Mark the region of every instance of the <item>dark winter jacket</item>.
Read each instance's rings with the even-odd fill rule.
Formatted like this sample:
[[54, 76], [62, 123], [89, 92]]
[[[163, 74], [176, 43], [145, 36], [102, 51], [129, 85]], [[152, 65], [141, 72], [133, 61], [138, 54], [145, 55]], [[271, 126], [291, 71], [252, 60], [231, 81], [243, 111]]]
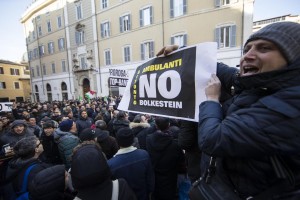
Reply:
[[43, 132], [41, 136], [41, 140], [43, 147], [44, 150], [41, 156], [41, 160], [44, 162], [54, 164], [62, 164], [62, 160], [60, 157], [59, 151], [58, 149], [58, 145], [54, 138], [54, 132], [52, 135], [48, 136]]
[[130, 146], [131, 147], [120, 149], [116, 155], [107, 162], [113, 175], [113, 178], [124, 178], [127, 182], [130, 187], [135, 193], [138, 200], [149, 200], [149, 194], [154, 191], [154, 174], [151, 162], [149, 155], [147, 151]]
[[79, 138], [72, 133], [70, 132], [65, 132], [61, 131], [59, 128], [55, 130], [54, 134], [54, 138], [58, 145], [58, 149], [60, 154], [60, 157], [65, 165], [65, 166], [67, 170], [70, 168], [72, 152], [74, 147], [76, 147], [79, 143]]
[[299, 176], [300, 172], [300, 158], [299, 154], [300, 150], [300, 84], [299, 80], [300, 74], [300, 62], [296, 62], [295, 64], [281, 70], [273, 71], [237, 78], [239, 90], [227, 107], [226, 103], [222, 108], [218, 103], [210, 101], [206, 101], [200, 104], [198, 137], [201, 150], [207, 154], [219, 157], [217, 174], [225, 174], [224, 180], [232, 183], [234, 187], [242, 197], [255, 196], [273, 185], [279, 180], [271, 163], [271, 159], [277, 158], [282, 159], [289, 169], [294, 174], [296, 186], [300, 184]]
[[83, 129], [84, 130], [85, 128], [89, 128], [91, 127], [93, 123], [93, 119], [89, 117], [85, 118], [84, 118], [80, 115], [77, 121], [76, 120], [76, 124], [78, 135], [79, 136]]
[[182, 172], [181, 167], [185, 165], [185, 160], [183, 152], [180, 148], [177, 143], [173, 138], [171, 134], [167, 132], [164, 133], [159, 130], [147, 137], [147, 150], [150, 156], [154, 170], [155, 176], [155, 189], [153, 194], [155, 199], [175, 199], [177, 184], [177, 177], [178, 173]]
[[21, 189], [25, 172], [28, 167], [34, 164], [36, 164], [32, 169], [28, 176], [28, 183], [30, 183], [35, 175], [35, 174], [44, 169], [51, 166], [51, 165], [44, 163], [37, 159], [33, 158], [27, 159], [28, 160], [23, 160], [19, 158], [14, 158], [8, 163], [8, 167], [6, 173], [6, 178], [5, 182], [12, 182], [13, 187], [15, 192], [19, 192]]

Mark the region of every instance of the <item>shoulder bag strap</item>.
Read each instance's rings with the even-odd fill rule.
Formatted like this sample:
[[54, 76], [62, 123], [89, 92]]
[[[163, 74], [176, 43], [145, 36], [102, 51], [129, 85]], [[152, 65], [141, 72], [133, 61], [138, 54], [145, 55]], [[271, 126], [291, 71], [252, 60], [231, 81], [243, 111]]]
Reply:
[[25, 193], [27, 191], [28, 179], [29, 174], [32, 169], [36, 164], [34, 164], [30, 166], [26, 169], [23, 179], [22, 187], [20, 192], [18, 192], [18, 195]]
[[119, 192], [119, 182], [117, 178], [116, 180], [112, 181], [112, 196], [111, 200], [118, 200]]

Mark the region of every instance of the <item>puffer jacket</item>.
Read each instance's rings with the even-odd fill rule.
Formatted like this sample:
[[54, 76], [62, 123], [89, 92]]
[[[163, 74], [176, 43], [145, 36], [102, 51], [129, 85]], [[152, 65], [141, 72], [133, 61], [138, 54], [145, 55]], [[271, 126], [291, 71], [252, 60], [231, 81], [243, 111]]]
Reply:
[[71, 163], [71, 159], [73, 148], [77, 146], [79, 143], [79, 138], [72, 133], [70, 132], [65, 132], [61, 131], [59, 128], [55, 130], [54, 134], [54, 138], [58, 145], [58, 149], [60, 154], [60, 156], [67, 170], [70, 168]]
[[[295, 178], [295, 185], [300, 185], [299, 175], [300, 173], [300, 115], [300, 61], [284, 69], [237, 78], [239, 88], [238, 93], [230, 100], [229, 104], [222, 107], [218, 102], [206, 101], [200, 104], [198, 136], [198, 143], [201, 150], [206, 154], [218, 157], [217, 173], [224, 175], [224, 180], [232, 183], [235, 190], [244, 198], [257, 195], [274, 185], [279, 180], [276, 175], [275, 171], [270, 159], [278, 158], [282, 160], [292, 172]], [[280, 194], [285, 193], [281, 191]]]

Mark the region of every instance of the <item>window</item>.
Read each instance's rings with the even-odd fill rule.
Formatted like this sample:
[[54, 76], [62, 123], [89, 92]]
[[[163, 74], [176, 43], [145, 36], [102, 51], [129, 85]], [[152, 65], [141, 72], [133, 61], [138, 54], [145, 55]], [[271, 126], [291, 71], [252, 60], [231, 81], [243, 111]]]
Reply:
[[38, 48], [35, 48], [33, 52], [33, 57], [36, 58], [38, 57]]
[[83, 69], [87, 69], [87, 65], [86, 58], [85, 56], [79, 56], [79, 61], [80, 61], [79, 65], [80, 63], [80, 68]]
[[131, 51], [130, 46], [126, 46], [123, 48], [124, 58], [124, 62], [130, 62], [131, 60]]
[[48, 32], [51, 32], [52, 28], [51, 30], [51, 22], [49, 21], [47, 21], [47, 28]]
[[61, 63], [62, 72], [66, 72], [66, 61], [64, 60], [62, 60]]
[[80, 31], [76, 31], [75, 34], [76, 44], [79, 45], [84, 43], [84, 31], [82, 30]]
[[171, 18], [180, 16], [186, 14], [187, 10], [185, 9], [187, 9], [187, 5], [186, 0], [170, 0], [170, 14]]
[[64, 38], [59, 38], [58, 41], [58, 47], [60, 51], [64, 50], [65, 48]]
[[39, 55], [42, 56], [45, 54], [44, 45], [40, 45], [39, 48]]
[[0, 82], [0, 89], [6, 89], [6, 83], [4, 82]]
[[232, 4], [232, 3], [236, 3], [238, 1], [236, 0], [215, 0], [215, 6], [218, 7], [225, 5]]
[[106, 38], [110, 36], [110, 23], [108, 22], [103, 22], [105, 23], [101, 23], [101, 36], [102, 38]]
[[49, 42], [48, 45], [48, 50], [49, 54], [53, 54], [54, 52], [54, 42]]
[[33, 58], [33, 51], [30, 50], [28, 53], [28, 59], [30, 62]]
[[141, 59], [143, 60], [148, 59], [154, 57], [154, 42], [144, 42], [146, 43], [142, 43], [141, 46]]
[[56, 74], [55, 64], [56, 63], [51, 63], [51, 67], [53, 75], [55, 72]]
[[218, 44], [218, 48], [222, 48], [235, 47], [236, 45], [236, 25], [231, 25], [233, 26], [226, 26], [220, 27], [215, 29], [215, 40]]
[[42, 66], [42, 71], [43, 75], [44, 75], [48, 74], [46, 72], [46, 65], [44, 63]]
[[36, 67], [37, 76], [40, 76], [40, 69], [38, 65]]
[[10, 68], [10, 74], [13, 75], [20, 75], [19, 70], [20, 69]]
[[60, 28], [62, 27], [62, 20], [61, 16], [58, 16], [57, 19], [57, 27]]
[[149, 25], [153, 23], [153, 12], [152, 14], [153, 10], [151, 5], [150, 7], [145, 8], [141, 10], [140, 11], [140, 25], [141, 27]]
[[3, 67], [0, 67], [0, 74], [4, 74], [4, 70]]
[[78, 3], [74, 6], [76, 6], [76, 19], [78, 20], [82, 19], [82, 6], [80, 1], [79, 3]]
[[181, 46], [186, 46], [187, 44], [187, 35], [185, 34], [181, 34], [183, 35], [179, 35], [171, 37], [171, 42], [172, 46], [174, 44]]
[[32, 37], [34, 41], [36, 38], [36, 32], [34, 31], [32, 31]]
[[20, 89], [20, 85], [19, 82], [14, 82], [14, 88], [16, 89]]
[[34, 77], [35, 77], [34, 68], [32, 66], [31, 71], [31, 76]]
[[129, 13], [128, 15], [123, 15], [125, 16], [120, 17], [120, 30], [121, 34], [123, 32], [129, 31], [131, 28], [131, 21]]
[[38, 29], [38, 36], [42, 36], [42, 28], [39, 24]]
[[101, 0], [101, 8], [104, 9], [108, 7], [108, 0]]
[[105, 56], [104, 54], [105, 58], [105, 65], [111, 65], [111, 54], [110, 50], [105, 50], [104, 52]]

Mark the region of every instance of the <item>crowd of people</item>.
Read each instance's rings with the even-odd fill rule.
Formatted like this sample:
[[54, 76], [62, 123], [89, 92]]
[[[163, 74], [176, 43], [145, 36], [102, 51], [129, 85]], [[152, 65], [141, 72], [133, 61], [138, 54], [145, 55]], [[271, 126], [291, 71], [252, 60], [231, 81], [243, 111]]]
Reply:
[[[89, 102], [71, 101], [44, 103], [15, 103], [11, 112], [1, 116], [0, 124], [1, 163], [1, 192], [3, 200], [14, 199], [21, 194], [24, 179], [29, 173], [27, 190], [30, 199], [80, 199], [84, 200], [103, 199], [173, 200], [178, 198], [178, 186], [179, 174], [187, 174], [194, 186], [204, 180], [209, 185], [217, 176], [227, 187], [228, 193], [234, 193], [236, 199], [275, 199], [288, 200], [300, 198], [300, 124], [300, 24], [292, 22], [279, 22], [267, 26], [252, 34], [246, 42], [240, 64], [240, 70], [228, 66], [222, 63], [217, 63], [217, 72], [211, 76], [205, 89], [207, 100], [199, 105], [199, 123], [145, 114], [129, 113], [116, 109], [121, 98], [97, 98]], [[174, 45], [165, 47], [157, 54], [167, 56], [179, 47]], [[211, 190], [197, 192], [201, 196], [193, 196], [192, 200], [209, 199]], [[220, 200], [226, 194], [218, 194]]]

